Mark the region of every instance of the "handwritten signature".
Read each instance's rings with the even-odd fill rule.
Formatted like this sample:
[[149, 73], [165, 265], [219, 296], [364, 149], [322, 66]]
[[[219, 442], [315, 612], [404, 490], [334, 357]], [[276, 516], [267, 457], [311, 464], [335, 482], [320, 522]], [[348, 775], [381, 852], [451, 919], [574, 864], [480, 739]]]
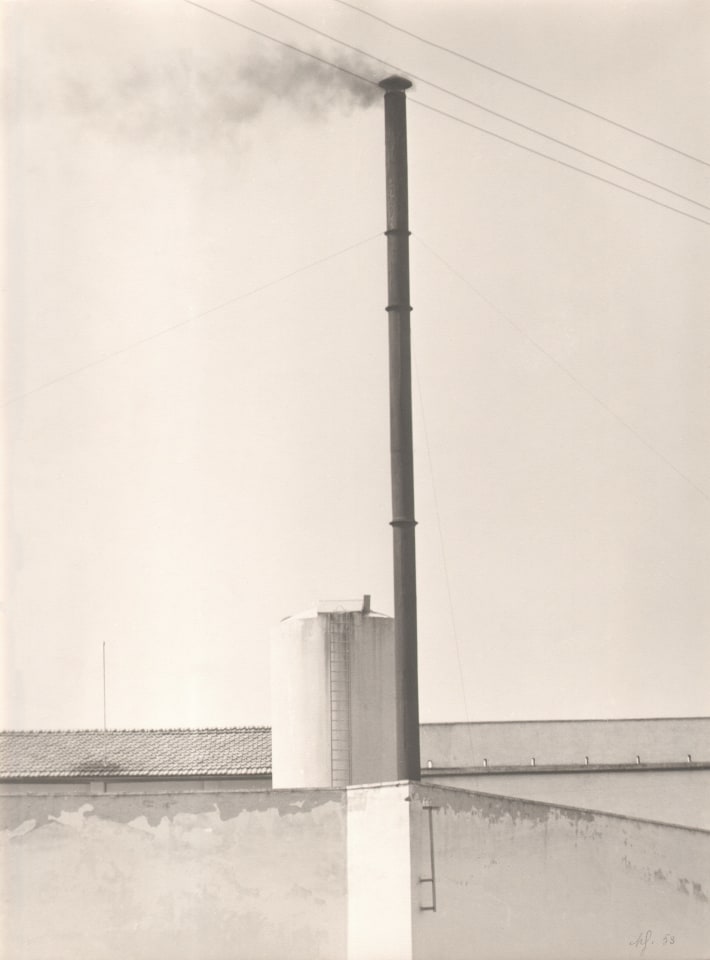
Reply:
[[669, 946], [675, 944], [675, 935], [667, 933], [654, 938], [654, 932], [650, 929], [640, 933], [636, 938], [629, 941], [629, 946], [640, 948], [640, 955], [643, 955], [646, 949], [650, 945], [660, 944], [664, 946]]

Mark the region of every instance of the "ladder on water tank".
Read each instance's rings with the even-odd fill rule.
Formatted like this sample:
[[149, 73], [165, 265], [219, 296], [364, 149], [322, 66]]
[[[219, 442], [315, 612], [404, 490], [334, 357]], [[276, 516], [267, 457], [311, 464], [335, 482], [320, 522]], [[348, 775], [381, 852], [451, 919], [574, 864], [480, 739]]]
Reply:
[[333, 612], [329, 617], [330, 694], [331, 771], [331, 786], [336, 787], [345, 787], [351, 783], [351, 716], [350, 693], [350, 664], [348, 634], [348, 613]]

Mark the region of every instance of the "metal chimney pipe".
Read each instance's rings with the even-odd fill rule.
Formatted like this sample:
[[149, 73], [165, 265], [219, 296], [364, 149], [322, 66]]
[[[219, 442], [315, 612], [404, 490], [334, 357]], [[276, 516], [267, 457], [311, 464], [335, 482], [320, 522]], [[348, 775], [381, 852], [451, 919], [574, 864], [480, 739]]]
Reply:
[[388, 274], [389, 358], [390, 384], [390, 431], [393, 531], [395, 639], [397, 779], [419, 781], [421, 776], [418, 693], [416, 573], [412, 425], [409, 260], [408, 185], [407, 158], [406, 101], [405, 90], [412, 86], [406, 78], [394, 76], [381, 81], [380, 86], [384, 89], [385, 125]]

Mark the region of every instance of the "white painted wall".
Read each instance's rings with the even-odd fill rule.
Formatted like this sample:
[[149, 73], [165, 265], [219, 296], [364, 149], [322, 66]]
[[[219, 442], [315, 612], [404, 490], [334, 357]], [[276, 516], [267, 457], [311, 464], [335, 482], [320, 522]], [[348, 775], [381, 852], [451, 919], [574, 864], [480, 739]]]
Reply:
[[409, 800], [409, 783], [352, 788], [347, 789], [348, 960], [408, 960], [412, 954], [411, 838]]
[[[413, 905], [413, 960], [471, 960], [478, 957], [488, 960], [608, 960], [643, 956], [647, 960], [699, 960], [710, 955], [710, 833], [574, 809], [431, 786], [411, 785], [412, 828], [415, 845], [413, 876], [429, 876], [430, 864], [427, 802], [437, 807], [433, 815], [437, 912], [420, 910], [429, 902], [429, 891], [422, 888]], [[632, 944], [652, 930], [645, 950]]]
[[[323, 607], [316, 607], [283, 621], [272, 635], [271, 654], [272, 704], [272, 772], [274, 788], [318, 788], [331, 786], [331, 747], [330, 630], [333, 617], [339, 616], [349, 650], [349, 713], [345, 722], [349, 729], [350, 783], [371, 783], [389, 781], [396, 777], [394, 630], [392, 619], [381, 614], [342, 607], [335, 602]], [[338, 736], [342, 736], [343, 716], [339, 716]]]
[[273, 788], [326, 788], [331, 786], [330, 735], [329, 655], [325, 619], [310, 611], [284, 620], [272, 633], [271, 650], [272, 770]]

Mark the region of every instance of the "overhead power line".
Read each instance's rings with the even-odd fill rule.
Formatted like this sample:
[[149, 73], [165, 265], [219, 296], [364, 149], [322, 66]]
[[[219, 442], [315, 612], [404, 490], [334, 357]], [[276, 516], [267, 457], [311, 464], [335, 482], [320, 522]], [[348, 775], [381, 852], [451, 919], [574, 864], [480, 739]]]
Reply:
[[528, 146], [522, 144], [512, 139], [492, 131], [411, 97], [408, 97], [409, 102], [479, 131], [507, 143], [572, 170], [576, 171], [625, 192], [710, 227], [710, 222], [699, 217], [608, 179]]
[[[613, 181], [527, 146], [509, 138], [410, 97], [409, 101], [455, 121], [524, 150], [585, 175], [668, 210], [689, 218], [710, 227], [710, 222], [624, 186]], [[255, 29], [191, 0], [183, 0], [188, 3], [244, 29], [333, 68], [339, 70], [367, 83], [379, 86], [377, 82], [354, 72], [326, 59], [310, 53], [298, 47]]]
[[237, 302], [244, 300], [297, 275], [341, 256], [382, 236], [381, 230], [379, 232], [326, 256], [313, 261], [250, 290], [231, 298], [201, 312], [155, 332], [114, 351], [98, 358], [4, 401], [0, 407], [8, 406], [75, 376], [89, 369], [101, 365], [142, 345], [155, 340]]
[[584, 113], [677, 154], [706, 166], [710, 166], [710, 162], [680, 149], [674, 146], [570, 100], [453, 49], [432, 41], [345, 0], [335, 0], [333, 1], [380, 22], [389, 27], [420, 42], [472, 64], [501, 77]]
[[485, 303], [531, 346], [553, 364], [583, 392], [591, 398], [609, 415], [647, 449], [706, 500], [710, 502], [710, 495], [690, 477], [676, 466], [669, 458], [654, 446], [604, 400], [582, 381], [559, 360], [534, 339], [521, 325], [517, 323], [486, 296], [480, 290], [421, 238], [415, 234], [414, 239]]
[[245, 30], [261, 37], [269, 40], [320, 63], [338, 70], [345, 74], [374, 86], [378, 86], [378, 82], [358, 74], [340, 65], [281, 40], [274, 37], [245, 24], [215, 10], [198, 3], [194, 0], [184, 0], [184, 2], [226, 21], [240, 27]]
[[685, 201], [710, 211], [710, 206], [620, 165], [614, 163], [532, 126], [486, 106], [481, 103], [429, 80], [402, 67], [382, 59], [366, 51], [323, 31], [260, 0], [250, 0], [251, 3], [304, 28], [323, 38], [340, 45], [360, 55], [368, 58], [398, 73], [403, 73], [409, 78], [474, 107], [497, 118], [505, 121], [556, 144], [663, 191]]

